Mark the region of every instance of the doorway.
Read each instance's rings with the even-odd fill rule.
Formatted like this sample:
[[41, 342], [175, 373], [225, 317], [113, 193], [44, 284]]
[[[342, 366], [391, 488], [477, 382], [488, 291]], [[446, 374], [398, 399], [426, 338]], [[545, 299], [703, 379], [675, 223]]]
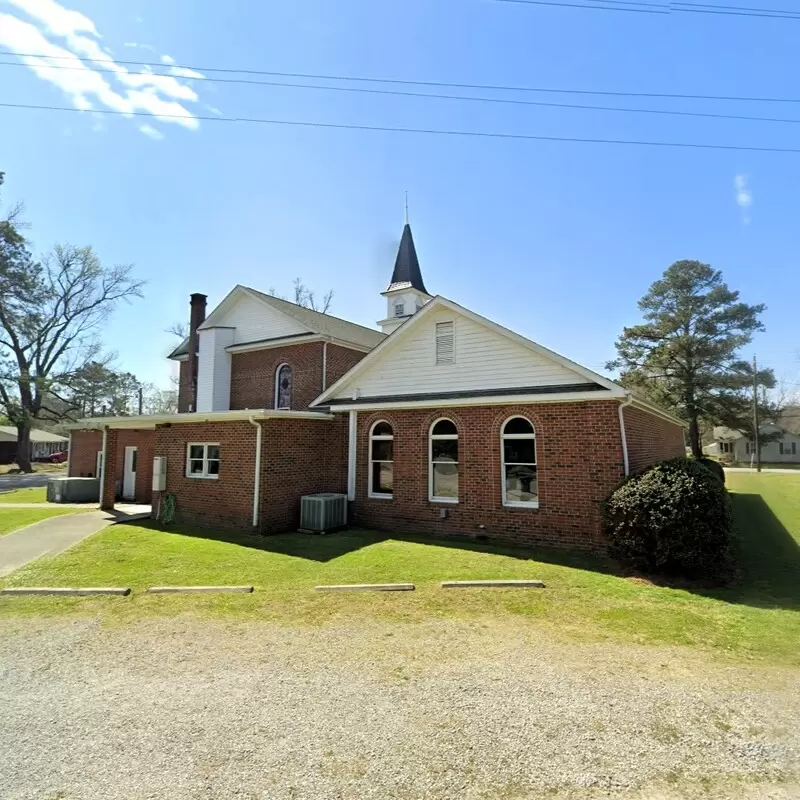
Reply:
[[122, 491], [122, 495], [123, 499], [131, 500], [135, 499], [136, 487], [137, 453], [137, 447], [133, 446], [126, 446], [124, 454], [124, 467]]

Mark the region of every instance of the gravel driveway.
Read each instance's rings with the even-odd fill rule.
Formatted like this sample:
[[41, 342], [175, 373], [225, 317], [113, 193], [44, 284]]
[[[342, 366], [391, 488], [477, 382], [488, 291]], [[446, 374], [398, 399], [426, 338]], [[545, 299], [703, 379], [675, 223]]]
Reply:
[[422, 625], [365, 624], [356, 628], [291, 629], [269, 624], [202, 622], [174, 618], [104, 629], [94, 620], [7, 620], [0, 624], [0, 791], [3, 800], [74, 798], [318, 798], [326, 800], [414, 798], [504, 799], [547, 797], [614, 797], [626, 787], [625, 798], [696, 796], [789, 798], [800, 796], [800, 785], [792, 783], [800, 751], [800, 678], [796, 670], [716, 664], [679, 651], [604, 645], [558, 644], [529, 626], [447, 621]]

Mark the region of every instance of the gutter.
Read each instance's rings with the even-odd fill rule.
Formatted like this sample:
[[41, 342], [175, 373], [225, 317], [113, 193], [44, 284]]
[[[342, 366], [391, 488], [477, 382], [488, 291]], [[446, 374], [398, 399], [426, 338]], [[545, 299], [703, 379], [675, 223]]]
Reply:
[[619, 421], [623, 456], [624, 476], [627, 477], [630, 475], [630, 466], [627, 440], [623, 409], [632, 405], [634, 398], [633, 394], [629, 394], [625, 402], [619, 404], [618, 409]]
[[104, 426], [103, 430], [102, 445], [102, 456], [101, 473], [98, 477], [100, 478], [99, 496], [98, 501], [102, 509], [103, 495], [103, 491], [106, 473], [107, 438], [108, 428]]
[[262, 435], [263, 429], [262, 425], [251, 416], [247, 419], [252, 425], [256, 427], [256, 440], [254, 482], [253, 505], [253, 511], [252, 524], [254, 528], [258, 526], [259, 522], [260, 489], [261, 479], [261, 467]]
[[327, 349], [329, 340], [325, 339], [323, 342], [322, 374], [322, 392], [325, 392], [327, 385]]

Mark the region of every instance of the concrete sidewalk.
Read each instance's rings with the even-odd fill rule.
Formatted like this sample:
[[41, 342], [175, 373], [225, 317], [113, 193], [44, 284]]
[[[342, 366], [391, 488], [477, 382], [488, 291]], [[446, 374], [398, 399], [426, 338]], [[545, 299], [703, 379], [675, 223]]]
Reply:
[[[761, 473], [796, 474], [800, 476], [800, 469], [780, 468], [762, 468]], [[724, 467], [725, 471], [737, 473], [755, 473], [758, 471], [754, 468], [732, 467]]]
[[87, 513], [66, 515], [47, 519], [18, 530], [0, 538], [0, 577], [5, 576], [25, 565], [44, 556], [58, 555], [79, 542], [98, 532], [119, 519], [112, 513], [97, 510]]

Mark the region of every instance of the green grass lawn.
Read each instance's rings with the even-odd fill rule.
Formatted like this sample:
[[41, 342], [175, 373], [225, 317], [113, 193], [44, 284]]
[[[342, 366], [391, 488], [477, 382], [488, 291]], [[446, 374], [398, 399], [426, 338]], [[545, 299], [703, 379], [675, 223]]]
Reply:
[[0, 537], [26, 526], [49, 518], [78, 512], [80, 509], [49, 508], [0, 508]]
[[27, 487], [0, 493], [0, 504], [7, 503], [46, 503], [46, 487]]
[[[128, 598], [0, 599], [0, 611], [7, 613], [100, 613], [110, 619], [133, 619], [145, 614], [204, 613], [225, 614], [244, 619], [267, 619], [292, 624], [354, 623], [377, 618], [406, 622], [453, 617], [478, 619], [489, 625], [509, 619], [521, 620], [573, 639], [618, 641], [662, 645], [684, 645], [739, 657], [800, 665], [800, 475], [738, 473], [727, 476], [735, 507], [743, 573], [735, 586], [712, 590], [670, 588], [612, 574], [603, 560], [568, 554], [352, 531], [323, 537], [294, 534], [264, 537], [184, 530], [162, 531], [152, 527], [116, 525], [55, 559], [41, 561], [8, 577], [6, 585], [130, 586], [136, 591]], [[135, 592], [151, 585], [251, 584], [258, 588], [253, 595], [209, 596], [148, 596]], [[548, 585], [544, 590], [440, 590], [440, 580], [472, 578], [539, 578]], [[418, 585], [414, 593], [326, 594], [312, 591], [315, 584], [408, 581]]]

